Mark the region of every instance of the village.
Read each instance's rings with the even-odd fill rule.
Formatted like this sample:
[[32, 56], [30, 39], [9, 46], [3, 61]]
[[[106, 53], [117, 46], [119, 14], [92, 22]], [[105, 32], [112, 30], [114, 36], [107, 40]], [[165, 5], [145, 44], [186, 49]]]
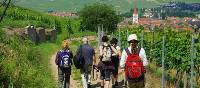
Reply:
[[[164, 18], [160, 15], [162, 15], [162, 9], [160, 13], [158, 11], [157, 13], [152, 11], [152, 9], [143, 8], [143, 12], [142, 16], [139, 15], [141, 10], [138, 8], [137, 7], [136, 3], [134, 7], [132, 10], [132, 16], [128, 17], [122, 17], [122, 19], [120, 23], [117, 25], [120, 27], [124, 27], [136, 25], [140, 25], [144, 27], [146, 29], [150, 29], [146, 31], [153, 31], [155, 28], [155, 30], [162, 29], [165, 27], [170, 27], [173, 29], [175, 29], [175, 31], [188, 30], [200, 31], [200, 14], [195, 14], [195, 17], [185, 16], [186, 17], [172, 16], [165, 16]], [[199, 9], [200, 7], [200, 6], [197, 2], [197, 4], [187, 4], [181, 3], [171, 2], [167, 4], [165, 4], [159, 7], [161, 7], [167, 9], [173, 8], [174, 9], [179, 8], [177, 9], [186, 10], [195, 10], [195, 11]], [[79, 17], [77, 13], [73, 12], [54, 12], [52, 11], [48, 13], [54, 16], [67, 17], [73, 18], [75, 19]], [[181, 6], [182, 5], [184, 6]]]

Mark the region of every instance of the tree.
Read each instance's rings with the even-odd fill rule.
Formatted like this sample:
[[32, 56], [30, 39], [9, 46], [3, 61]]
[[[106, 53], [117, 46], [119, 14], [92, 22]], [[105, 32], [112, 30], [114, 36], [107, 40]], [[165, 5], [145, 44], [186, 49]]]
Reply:
[[103, 25], [103, 27], [105, 30], [106, 28], [108, 32], [112, 32], [113, 31], [117, 28], [117, 24], [118, 24], [120, 18], [119, 15], [117, 15], [115, 10], [109, 5], [98, 3], [94, 3], [96, 4], [88, 5], [84, 6], [79, 13], [82, 20], [81, 23], [80, 28], [82, 31], [87, 30], [93, 31], [97, 31], [97, 27]]
[[[3, 19], [6, 14], [6, 12], [9, 7], [9, 6], [11, 2], [11, 0], [4, 0], [4, 1], [2, 1], [2, 4], [0, 6], [5, 6], [5, 9], [3, 10], [3, 12], [0, 18], [0, 23]], [[8, 1], [8, 2], [7, 1]], [[7, 2], [7, 3], [6, 3]]]
[[68, 20], [67, 22], [67, 26], [68, 38], [72, 37], [71, 36], [71, 34], [73, 34], [72, 28], [71, 25], [71, 20]]

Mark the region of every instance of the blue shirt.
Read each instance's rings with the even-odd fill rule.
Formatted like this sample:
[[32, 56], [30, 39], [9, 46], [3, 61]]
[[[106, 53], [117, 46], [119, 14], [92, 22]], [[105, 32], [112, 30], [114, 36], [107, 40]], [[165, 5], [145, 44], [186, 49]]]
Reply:
[[[93, 57], [95, 53], [94, 49], [88, 44], [83, 44], [82, 46], [82, 50], [81, 48], [82, 52], [82, 56], [84, 57], [85, 65], [92, 65], [93, 61]], [[80, 49], [81, 47], [79, 47], [79, 51]]]

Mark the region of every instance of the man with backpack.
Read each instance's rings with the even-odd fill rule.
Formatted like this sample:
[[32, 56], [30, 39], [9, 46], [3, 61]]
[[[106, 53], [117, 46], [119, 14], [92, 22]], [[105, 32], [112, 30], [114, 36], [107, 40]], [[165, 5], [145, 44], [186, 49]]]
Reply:
[[144, 48], [142, 48], [138, 47], [138, 43], [137, 36], [136, 34], [131, 34], [130, 36], [129, 34], [128, 40], [127, 38], [129, 45], [129, 47], [125, 48], [122, 53], [120, 63], [120, 67], [124, 68], [125, 73], [125, 77], [128, 82], [128, 87], [131, 88], [144, 88], [145, 84], [144, 86], [144, 82], [145, 66], [149, 65], [148, 64], [148, 60], [147, 62], [146, 54]]
[[121, 50], [119, 46], [117, 46], [118, 40], [116, 38], [112, 38], [110, 42], [111, 46], [114, 47], [112, 51], [113, 51], [112, 54], [111, 60], [115, 68], [112, 75], [112, 88], [114, 88], [118, 86], [118, 74], [119, 64], [119, 60], [121, 56]]
[[80, 69], [81, 75], [83, 86], [83, 88], [91, 88], [91, 73], [93, 64], [95, 64], [95, 52], [93, 48], [88, 44], [88, 38], [83, 38], [82, 41], [83, 44], [81, 45], [80, 46], [77, 51], [77, 56], [78, 54], [80, 55], [78, 63], [79, 62], [81, 62], [81, 66]]
[[58, 67], [58, 76], [59, 88], [69, 88], [70, 82], [71, 68], [73, 55], [69, 47], [69, 42], [68, 40], [64, 40], [62, 46], [63, 46], [61, 50], [58, 51], [56, 57], [55, 62]]
[[105, 88], [109, 88], [110, 80], [112, 72], [113, 74], [114, 69], [115, 69], [113, 64], [111, 60], [112, 54], [112, 52], [117, 52], [115, 51], [111, 51], [114, 50], [114, 47], [109, 44], [108, 45], [108, 40], [109, 40], [107, 36], [103, 36], [102, 38], [102, 42], [103, 44], [99, 47], [100, 55], [100, 61], [98, 65], [98, 67], [100, 70], [101, 87], [102, 88], [104, 88], [104, 84], [105, 84]]

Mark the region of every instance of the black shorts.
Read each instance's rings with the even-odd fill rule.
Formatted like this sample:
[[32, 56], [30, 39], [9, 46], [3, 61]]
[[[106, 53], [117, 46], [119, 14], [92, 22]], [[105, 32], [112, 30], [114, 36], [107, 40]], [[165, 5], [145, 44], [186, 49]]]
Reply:
[[117, 57], [112, 57], [112, 62], [114, 66], [114, 68], [115, 68], [113, 72], [113, 76], [116, 77], [118, 74], [119, 61], [119, 58]]
[[110, 76], [111, 78], [112, 71], [108, 69], [104, 69], [100, 71], [100, 78], [101, 80], [110, 81]]

